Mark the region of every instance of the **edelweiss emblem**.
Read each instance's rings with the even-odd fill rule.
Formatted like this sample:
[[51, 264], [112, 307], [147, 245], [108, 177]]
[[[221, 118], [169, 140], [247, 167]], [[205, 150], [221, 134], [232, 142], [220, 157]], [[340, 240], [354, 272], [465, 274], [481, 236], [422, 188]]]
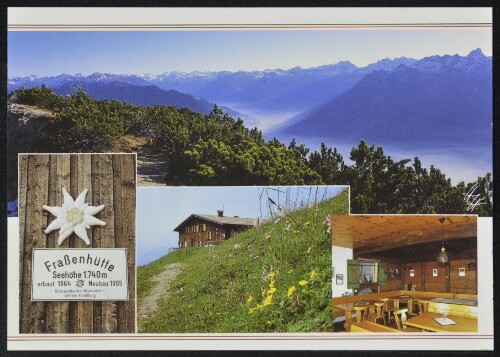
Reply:
[[59, 229], [58, 245], [62, 244], [66, 238], [70, 236], [73, 232], [84, 241], [87, 245], [91, 244], [86, 231], [91, 226], [96, 225], [105, 226], [106, 223], [92, 216], [103, 210], [105, 206], [89, 206], [85, 201], [88, 190], [86, 189], [74, 200], [63, 186], [62, 191], [64, 197], [62, 207], [44, 205], [43, 208], [53, 214], [57, 218], [51, 222], [44, 232], [47, 234], [54, 230]]

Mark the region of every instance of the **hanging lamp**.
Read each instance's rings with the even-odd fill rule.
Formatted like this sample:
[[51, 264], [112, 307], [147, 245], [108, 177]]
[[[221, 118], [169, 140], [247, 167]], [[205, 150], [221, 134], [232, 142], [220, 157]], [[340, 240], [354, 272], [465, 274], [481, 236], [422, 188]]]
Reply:
[[439, 220], [441, 224], [441, 230], [442, 246], [441, 250], [438, 255], [437, 254], [436, 261], [439, 263], [446, 264], [449, 260], [449, 258], [445, 250], [444, 243], [444, 228], [443, 224], [445, 220], [442, 216]]

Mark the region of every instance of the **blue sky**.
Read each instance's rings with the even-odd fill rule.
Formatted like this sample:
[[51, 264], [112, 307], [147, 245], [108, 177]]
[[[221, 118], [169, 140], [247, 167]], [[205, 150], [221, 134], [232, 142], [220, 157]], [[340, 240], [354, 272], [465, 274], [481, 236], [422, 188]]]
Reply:
[[486, 55], [491, 55], [492, 47], [491, 29], [421, 29], [277, 30], [175, 31], [37, 31], [9, 31], [8, 36], [8, 76], [47, 75], [105, 72], [120, 74], [160, 73], [174, 71], [262, 70], [279, 68], [288, 69], [296, 66], [311, 67], [347, 60], [359, 66], [364, 66], [380, 59], [405, 56], [419, 59], [431, 55], [457, 54], [464, 55], [477, 48], [481, 48]]
[[[166, 254], [169, 247], [178, 247], [178, 233], [172, 230], [193, 213], [202, 214], [216, 215], [218, 209], [224, 209], [224, 216], [237, 216], [249, 218], [268, 217], [267, 198], [268, 196], [285, 206], [287, 191], [291, 202], [313, 202], [316, 194], [316, 186], [298, 187], [277, 187], [261, 188], [255, 187], [159, 187], [137, 188], [137, 262], [139, 266], [146, 264]], [[343, 186], [319, 186], [317, 193], [318, 201], [324, 198], [331, 198], [340, 192]], [[262, 193], [262, 200], [258, 199]]]

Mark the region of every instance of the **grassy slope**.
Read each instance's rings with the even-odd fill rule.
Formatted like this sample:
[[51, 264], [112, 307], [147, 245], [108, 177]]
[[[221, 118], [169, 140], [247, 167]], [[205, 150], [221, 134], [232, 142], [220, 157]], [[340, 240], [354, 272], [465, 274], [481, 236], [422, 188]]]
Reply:
[[139, 267], [137, 277], [139, 302], [154, 285], [149, 279], [160, 272], [168, 263], [181, 262], [187, 266], [173, 283], [174, 293], [167, 299], [161, 299], [156, 314], [147, 321], [142, 332], [274, 332], [331, 331], [331, 238], [326, 229], [325, 218], [333, 213], [348, 214], [348, 191], [344, 190], [341, 194], [316, 206], [295, 211], [275, 222], [267, 222], [260, 227], [251, 229], [213, 248], [193, 248], [186, 251], [171, 253], [144, 267]]

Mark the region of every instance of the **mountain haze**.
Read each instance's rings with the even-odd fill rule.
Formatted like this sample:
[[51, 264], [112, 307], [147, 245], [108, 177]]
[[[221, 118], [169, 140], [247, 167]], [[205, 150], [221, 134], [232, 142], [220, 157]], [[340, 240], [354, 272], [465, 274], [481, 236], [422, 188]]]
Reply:
[[391, 71], [376, 71], [367, 75], [352, 88], [338, 97], [328, 101], [309, 113], [298, 122], [283, 130], [285, 133], [307, 136], [326, 136], [336, 138], [364, 138], [370, 141], [386, 140], [391, 142], [438, 141], [442, 143], [447, 140], [457, 143], [458, 141], [478, 145], [491, 138], [492, 110], [492, 90], [491, 59], [483, 55], [480, 50], [474, 50], [468, 57], [452, 56], [434, 56], [425, 58], [410, 65], [401, 65]]
[[401, 143], [424, 142], [441, 143], [445, 141], [483, 144], [491, 140], [492, 102], [492, 59], [476, 49], [466, 56], [453, 55], [431, 56], [419, 60], [403, 57], [392, 59], [386, 58], [361, 68], [347, 61], [312, 68], [270, 69], [261, 71], [215, 72], [167, 72], [160, 74], [121, 75], [105, 73], [94, 73], [88, 76], [63, 74], [51, 77], [32, 76], [8, 78], [8, 92], [18, 88], [46, 85], [60, 94], [73, 94], [79, 87], [96, 99], [114, 99], [140, 105], [167, 105], [179, 108], [187, 107], [202, 114], [210, 112], [215, 103], [234, 117], [241, 117], [265, 131], [267, 135], [304, 137], [309, 136], [357, 142], [361, 138], [382, 142]]

